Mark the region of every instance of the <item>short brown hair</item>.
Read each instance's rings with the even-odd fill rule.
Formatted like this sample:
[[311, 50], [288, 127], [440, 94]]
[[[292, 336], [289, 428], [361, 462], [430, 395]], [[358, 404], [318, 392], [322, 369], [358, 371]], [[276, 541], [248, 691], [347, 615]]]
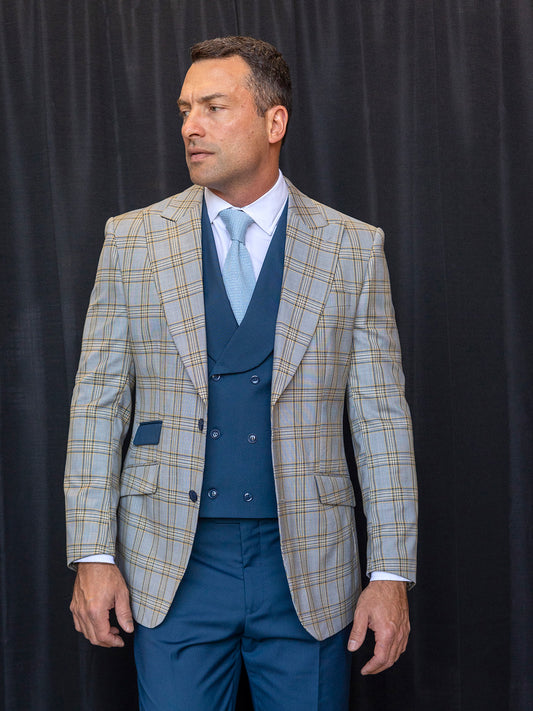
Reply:
[[254, 98], [259, 116], [263, 116], [268, 109], [277, 105], [284, 105], [290, 117], [292, 106], [292, 92], [289, 68], [283, 57], [274, 46], [264, 41], [250, 37], [238, 36], [227, 36], [208, 40], [195, 44], [191, 49], [190, 54], [192, 62], [208, 59], [216, 59], [238, 55], [250, 66], [249, 88]]

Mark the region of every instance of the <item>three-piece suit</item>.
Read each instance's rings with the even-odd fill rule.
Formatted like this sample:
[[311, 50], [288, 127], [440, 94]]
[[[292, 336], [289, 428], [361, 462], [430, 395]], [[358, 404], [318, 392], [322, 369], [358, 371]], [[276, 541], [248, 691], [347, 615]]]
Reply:
[[[273, 336], [269, 394], [268, 451], [284, 569], [300, 624], [317, 640], [329, 637], [350, 624], [361, 585], [355, 529], [354, 493], [344, 454], [343, 419], [346, 411], [350, 425], [368, 530], [367, 572], [385, 571], [415, 580], [416, 531], [416, 487], [410, 415], [404, 398], [400, 351], [383, 248], [383, 232], [307, 198], [289, 183], [289, 196]], [[200, 510], [209, 492], [203, 484], [207, 439], [213, 432], [209, 402], [211, 369], [206, 330], [205, 248], [202, 244], [203, 189], [194, 185], [181, 194], [110, 220], [85, 326], [81, 359], [73, 397], [66, 475], [68, 563], [99, 552], [114, 555], [129, 587], [135, 620], [150, 629], [162, 623], [189, 562]]]

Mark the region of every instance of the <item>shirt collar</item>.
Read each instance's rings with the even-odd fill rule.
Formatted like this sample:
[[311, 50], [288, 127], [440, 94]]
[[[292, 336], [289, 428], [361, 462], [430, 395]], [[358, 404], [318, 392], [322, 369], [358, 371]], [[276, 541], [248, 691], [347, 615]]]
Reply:
[[[280, 215], [288, 196], [288, 188], [285, 180], [280, 170], [279, 172], [278, 179], [273, 187], [266, 193], [249, 205], [245, 206], [241, 209], [248, 214], [261, 229], [267, 234], [272, 235], [274, 231]], [[206, 205], [211, 224], [216, 219], [222, 210], [232, 206], [227, 202], [213, 193], [208, 188], [204, 188], [204, 193]]]

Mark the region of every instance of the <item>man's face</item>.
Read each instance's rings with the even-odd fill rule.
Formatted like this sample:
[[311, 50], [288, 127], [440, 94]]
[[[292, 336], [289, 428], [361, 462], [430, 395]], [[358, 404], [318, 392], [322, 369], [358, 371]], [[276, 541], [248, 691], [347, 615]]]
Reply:
[[192, 64], [185, 78], [178, 104], [183, 120], [182, 132], [186, 153], [186, 159], [192, 182], [207, 187], [234, 205], [242, 206], [255, 200], [272, 186], [277, 178], [277, 157], [269, 139], [270, 111], [262, 117], [258, 115], [254, 99], [246, 83], [251, 69], [240, 56], [232, 56], [227, 58], [202, 60]]

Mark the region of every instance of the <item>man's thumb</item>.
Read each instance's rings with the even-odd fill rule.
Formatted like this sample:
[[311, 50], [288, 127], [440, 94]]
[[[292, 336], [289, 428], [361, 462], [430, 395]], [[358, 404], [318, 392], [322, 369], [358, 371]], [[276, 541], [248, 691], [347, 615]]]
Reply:
[[115, 605], [115, 612], [118, 624], [125, 632], [130, 633], [134, 631], [134, 627], [131, 609], [128, 597], [126, 596], [121, 596], [117, 598]]

